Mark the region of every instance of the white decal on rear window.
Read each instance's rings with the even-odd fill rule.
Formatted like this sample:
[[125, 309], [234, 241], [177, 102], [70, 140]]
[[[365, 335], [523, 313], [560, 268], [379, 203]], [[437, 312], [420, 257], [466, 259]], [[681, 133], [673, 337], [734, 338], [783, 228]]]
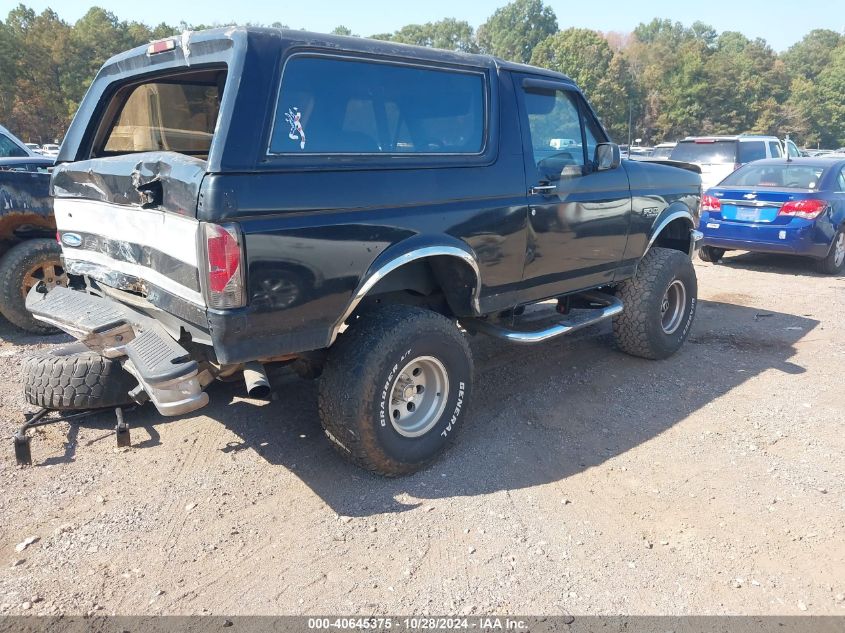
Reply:
[[289, 138], [292, 140], [299, 140], [301, 149], [305, 149], [306, 137], [301, 121], [301, 113], [298, 108], [294, 107], [288, 109], [288, 112], [284, 115], [286, 120], [290, 126]]

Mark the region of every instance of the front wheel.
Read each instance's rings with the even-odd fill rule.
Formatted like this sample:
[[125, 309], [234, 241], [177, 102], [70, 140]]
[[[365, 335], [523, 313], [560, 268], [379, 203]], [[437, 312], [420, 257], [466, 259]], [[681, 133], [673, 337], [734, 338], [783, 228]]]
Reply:
[[469, 400], [472, 380], [472, 358], [466, 338], [453, 321], [431, 311], [408, 306], [393, 305], [364, 314], [343, 334], [329, 351], [319, 386], [319, 405], [321, 421], [327, 435], [343, 455], [362, 468], [388, 476], [408, 474], [424, 467], [444, 449], [463, 422]]
[[817, 261], [817, 270], [822, 273], [832, 275], [841, 273], [845, 267], [845, 229], [840, 229], [835, 236], [828, 254], [825, 258]]
[[613, 322], [614, 335], [618, 347], [629, 354], [649, 359], [663, 359], [675, 353], [682, 345], [689, 333], [694, 318], [697, 300], [697, 280], [691, 260], [685, 253], [671, 249], [654, 247], [641, 260], [635, 276], [621, 284], [617, 290], [617, 296], [624, 302], [624, 310]]

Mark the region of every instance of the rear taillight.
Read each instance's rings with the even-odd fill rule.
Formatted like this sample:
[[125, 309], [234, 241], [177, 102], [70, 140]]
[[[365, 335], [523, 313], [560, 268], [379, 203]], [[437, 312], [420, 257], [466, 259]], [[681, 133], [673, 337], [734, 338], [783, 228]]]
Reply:
[[778, 215], [796, 217], [811, 220], [815, 219], [826, 209], [828, 205], [826, 201], [817, 199], [803, 199], [805, 200], [790, 201], [783, 204], [779, 211]]
[[235, 224], [203, 224], [205, 247], [207, 302], [210, 308], [233, 308], [245, 305], [245, 289], [240, 234]]
[[708, 195], [704, 195], [701, 199], [701, 211], [721, 211], [721, 204], [719, 199], [714, 196]]

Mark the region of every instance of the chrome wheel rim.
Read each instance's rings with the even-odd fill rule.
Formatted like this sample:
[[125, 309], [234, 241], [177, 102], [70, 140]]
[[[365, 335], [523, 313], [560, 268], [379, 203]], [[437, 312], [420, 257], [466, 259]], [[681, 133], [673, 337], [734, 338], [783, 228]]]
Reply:
[[676, 279], [668, 287], [662, 299], [660, 308], [661, 314], [661, 326], [664, 333], [671, 334], [675, 332], [681, 324], [685, 310], [686, 296], [686, 290], [684, 285], [680, 280]]
[[841, 232], [837, 236], [834, 247], [834, 263], [837, 268], [840, 267], [845, 259], [845, 233]]
[[51, 261], [38, 263], [25, 272], [21, 288], [22, 295], [25, 298], [31, 289], [42, 282], [48, 291], [57, 286], [68, 286], [68, 277], [60, 261]]
[[444, 365], [437, 359], [431, 356], [422, 356], [414, 359], [405, 365], [394, 380], [390, 390], [390, 418], [394, 429], [402, 436], [412, 438], [422, 436], [433, 428], [444, 411], [448, 399], [449, 389], [449, 379]]

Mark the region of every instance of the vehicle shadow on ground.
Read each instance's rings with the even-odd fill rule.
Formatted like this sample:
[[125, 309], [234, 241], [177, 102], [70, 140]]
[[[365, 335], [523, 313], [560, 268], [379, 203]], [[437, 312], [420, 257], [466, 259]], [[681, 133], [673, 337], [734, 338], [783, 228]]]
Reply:
[[816, 260], [804, 257], [763, 253], [746, 252], [739, 254], [728, 253], [717, 265], [732, 268], [782, 274], [786, 273], [798, 276], [819, 277], [832, 277], [816, 270]]
[[237, 383], [220, 385], [212, 392], [212, 404], [202, 412], [223, 424], [241, 439], [219, 448], [227, 453], [253, 449], [270, 463], [288, 468], [340, 515], [359, 516], [409, 510], [433, 499], [481, 495], [557, 482], [622, 454], [662, 433], [699, 409], [769, 369], [797, 375], [805, 370], [791, 361], [795, 343], [819, 324], [814, 319], [726, 303], [700, 301], [697, 321], [684, 349], [669, 360], [656, 362], [632, 358], [614, 349], [608, 324], [535, 347], [518, 347], [479, 337], [472, 341], [477, 370], [473, 405], [455, 444], [432, 467], [412, 476], [392, 480], [371, 475], [348, 464], [336, 454], [321, 431], [316, 406], [317, 384], [290, 376], [276, 382], [274, 402], [262, 405], [242, 399], [243, 387]]
[[0, 315], [0, 340], [16, 345], [32, 345], [48, 343], [53, 344], [58, 344], [69, 343], [75, 341], [71, 336], [62, 332], [58, 332], [50, 334], [36, 334], [23, 331]]

